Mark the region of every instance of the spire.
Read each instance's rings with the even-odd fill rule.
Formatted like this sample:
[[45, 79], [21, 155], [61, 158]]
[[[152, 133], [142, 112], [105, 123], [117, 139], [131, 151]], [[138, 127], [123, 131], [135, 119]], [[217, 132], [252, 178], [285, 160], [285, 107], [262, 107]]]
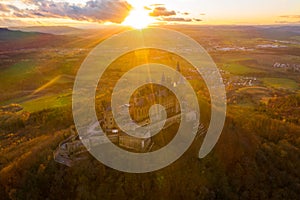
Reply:
[[181, 72], [179, 61], [177, 61], [177, 71], [180, 72]]
[[[184, 83], [184, 80], [182, 75], [177, 75], [175, 76], [174, 85], [176, 85], [176, 86]], [[177, 69], [176, 67], [177, 72], [181, 74], [181, 70], [179, 61], [177, 61]]]

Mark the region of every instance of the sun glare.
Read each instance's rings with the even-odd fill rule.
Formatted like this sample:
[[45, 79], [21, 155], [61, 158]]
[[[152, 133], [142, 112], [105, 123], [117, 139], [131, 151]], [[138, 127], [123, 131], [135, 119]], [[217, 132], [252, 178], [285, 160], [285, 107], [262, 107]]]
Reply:
[[148, 15], [147, 11], [145, 9], [141, 8], [142, 9], [135, 9], [131, 10], [130, 14], [127, 17], [122, 24], [124, 25], [134, 27], [132, 28], [140, 29], [148, 27], [150, 24], [154, 22], [154, 19]]

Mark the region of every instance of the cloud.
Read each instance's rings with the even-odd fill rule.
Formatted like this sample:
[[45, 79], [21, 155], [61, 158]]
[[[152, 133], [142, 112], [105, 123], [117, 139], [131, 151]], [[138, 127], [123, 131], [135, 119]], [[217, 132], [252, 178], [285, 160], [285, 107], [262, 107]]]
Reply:
[[203, 21], [201, 19], [193, 18], [194, 19], [190, 18], [176, 17], [163, 17], [159, 19], [160, 21], [171, 22], [199, 22]]
[[182, 12], [178, 11], [177, 14], [186, 15], [186, 16], [191, 14], [188, 12]]
[[3, 4], [0, 3], [0, 12], [10, 12], [10, 10], [7, 5]]
[[278, 17], [283, 18], [282, 20], [275, 21], [275, 23], [284, 24], [298, 24], [300, 23], [299, 19], [300, 21], [300, 15], [282, 15]]
[[25, 0], [24, 2], [28, 5], [36, 8], [31, 9], [27, 8], [27, 9], [20, 10], [12, 5], [9, 5], [10, 10], [13, 11], [13, 16], [17, 17], [30, 18], [42, 17], [63, 18], [67, 18], [75, 20], [83, 21], [104, 22], [108, 22], [121, 23], [127, 16], [132, 7], [127, 1], [123, 0], [92, 0], [88, 1], [85, 5], [81, 5], [67, 2], [55, 2], [52, 0]]
[[168, 10], [165, 6], [164, 4], [154, 4], [146, 9], [151, 8], [152, 12], [149, 13], [150, 16], [155, 17], [158, 21], [167, 22], [199, 22], [203, 20], [189, 17], [190, 13], [188, 12], [184, 12], [172, 10]]
[[170, 11], [168, 10], [164, 7], [155, 7], [151, 13], [148, 14], [153, 17], [166, 16], [171, 16], [176, 15], [176, 12], [174, 10]]
[[162, 21], [175, 22], [192, 22], [193, 20], [189, 18], [174, 17], [164, 17], [163, 16]]
[[[1, 26], [0, 27], [3, 27], [5, 24], [5, 28], [7, 26], [24, 26], [28, 25], [27, 23], [21, 20], [14, 19], [0, 18], [0, 22]], [[35, 22], [35, 24], [37, 24], [40, 22]]]
[[164, 4], [152, 4], [149, 6], [154, 7], [164, 7], [166, 5]]
[[194, 18], [193, 20], [197, 22], [199, 22], [204, 21], [202, 19]]
[[282, 18], [287, 18], [300, 19], [300, 15], [281, 15], [283, 16], [278, 16]]
[[291, 22], [291, 21], [282, 20], [280, 21], [275, 21], [275, 23], [284, 24], [300, 24], [300, 21], [295, 21]]

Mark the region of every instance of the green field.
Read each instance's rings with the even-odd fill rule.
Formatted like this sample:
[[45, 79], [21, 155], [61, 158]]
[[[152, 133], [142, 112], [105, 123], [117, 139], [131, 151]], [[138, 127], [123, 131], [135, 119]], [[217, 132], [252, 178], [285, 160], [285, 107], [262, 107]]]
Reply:
[[34, 62], [26, 61], [21, 61], [23, 62], [19, 62], [13, 65], [8, 68], [4, 69], [0, 71], [0, 79], [2, 83], [12, 83], [16, 81], [16, 79], [21, 79], [26, 78], [26, 76], [32, 73], [35, 69], [35, 64]]
[[52, 108], [63, 107], [71, 104], [71, 93], [72, 92], [58, 95], [49, 96], [45, 96], [35, 99], [27, 101], [21, 104], [23, 107], [25, 111], [32, 112], [36, 112], [45, 109]]
[[230, 72], [232, 74], [239, 75], [243, 75], [251, 73], [260, 73], [264, 71], [260, 70], [259, 70], [251, 68], [248, 67], [237, 63], [229, 63], [231, 64], [226, 64], [224, 68], [223, 66], [223, 70]]
[[251, 107], [256, 106], [259, 102], [263, 102], [266, 98], [270, 98], [272, 95], [273, 89], [258, 86], [255, 86], [251, 87], [247, 87], [241, 88], [236, 91], [235, 95], [237, 95], [239, 100], [239, 106], [246, 106]]
[[262, 78], [263, 83], [268, 87], [271, 87], [276, 89], [280, 89], [295, 90], [299, 89], [299, 84], [293, 80], [285, 78]]

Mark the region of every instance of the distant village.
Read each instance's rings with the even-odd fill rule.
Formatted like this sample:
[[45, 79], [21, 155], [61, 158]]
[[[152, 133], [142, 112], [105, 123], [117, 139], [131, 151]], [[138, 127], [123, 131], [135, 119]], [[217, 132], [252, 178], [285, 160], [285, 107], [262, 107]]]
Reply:
[[278, 68], [283, 69], [290, 72], [295, 72], [300, 73], [300, 64], [296, 64], [282, 63], [276, 62], [273, 64], [273, 68]]

